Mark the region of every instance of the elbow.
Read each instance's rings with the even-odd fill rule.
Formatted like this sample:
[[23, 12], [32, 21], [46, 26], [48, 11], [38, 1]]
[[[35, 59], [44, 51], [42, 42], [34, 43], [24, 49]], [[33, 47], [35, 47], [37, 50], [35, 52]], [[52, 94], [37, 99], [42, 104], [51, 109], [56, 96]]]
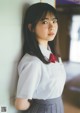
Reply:
[[24, 106], [18, 105], [15, 104], [15, 108], [18, 110], [27, 110], [29, 108], [25, 107], [27, 108], [22, 107]]
[[26, 110], [30, 107], [30, 103], [25, 99], [16, 99], [15, 102], [15, 108], [18, 110]]
[[23, 111], [28, 109], [26, 106], [25, 108], [19, 105], [15, 105], [16, 110], [20, 110]]

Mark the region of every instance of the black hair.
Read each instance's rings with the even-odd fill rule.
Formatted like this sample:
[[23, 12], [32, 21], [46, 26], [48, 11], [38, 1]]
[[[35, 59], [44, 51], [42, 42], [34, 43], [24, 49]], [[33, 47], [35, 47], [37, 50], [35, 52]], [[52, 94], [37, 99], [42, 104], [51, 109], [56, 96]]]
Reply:
[[[43, 3], [39, 2], [40, 3], [36, 3], [30, 6], [26, 11], [24, 17], [22, 28], [23, 43], [23, 55], [27, 53], [31, 55], [37, 56], [43, 63], [47, 64], [50, 62], [46, 61], [46, 60], [41, 52], [41, 50], [40, 50], [38, 42], [35, 36], [34, 32], [31, 32], [28, 27], [29, 24], [33, 25], [32, 26], [31, 30], [32, 29], [34, 29], [36, 25], [41, 18], [46, 16], [47, 12], [48, 12], [52, 13], [57, 19], [57, 12], [55, 8], [47, 3]], [[51, 49], [52, 53], [56, 54], [55, 49], [55, 41], [56, 37], [53, 41], [48, 42], [49, 45]]]

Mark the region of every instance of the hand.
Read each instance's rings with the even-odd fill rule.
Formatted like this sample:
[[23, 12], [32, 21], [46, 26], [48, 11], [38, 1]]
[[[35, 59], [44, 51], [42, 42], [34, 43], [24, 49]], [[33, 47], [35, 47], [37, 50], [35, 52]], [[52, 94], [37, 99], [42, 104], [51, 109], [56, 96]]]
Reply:
[[30, 106], [30, 102], [28, 100], [21, 98], [16, 98], [15, 103], [15, 108], [18, 110], [25, 110], [29, 109]]

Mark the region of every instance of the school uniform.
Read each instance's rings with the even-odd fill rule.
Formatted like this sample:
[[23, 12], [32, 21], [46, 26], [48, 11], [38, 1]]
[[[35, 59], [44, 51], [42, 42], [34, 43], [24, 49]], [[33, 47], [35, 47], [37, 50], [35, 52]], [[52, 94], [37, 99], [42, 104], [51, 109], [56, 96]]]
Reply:
[[[63, 105], [61, 97], [63, 90], [66, 78], [66, 75], [63, 64], [61, 60], [61, 58], [59, 58], [59, 62], [57, 61], [54, 63], [52, 62], [48, 64], [44, 64], [40, 59], [35, 56], [32, 56], [26, 53], [20, 62], [18, 66], [19, 80], [18, 79], [17, 93], [16, 97], [19, 98], [23, 98], [31, 100], [31, 105], [29, 109], [22, 112], [29, 113], [63, 113]], [[50, 48], [47, 49], [41, 45], [39, 45], [40, 49], [46, 60], [48, 60], [50, 56], [51, 50], [50, 52]]]

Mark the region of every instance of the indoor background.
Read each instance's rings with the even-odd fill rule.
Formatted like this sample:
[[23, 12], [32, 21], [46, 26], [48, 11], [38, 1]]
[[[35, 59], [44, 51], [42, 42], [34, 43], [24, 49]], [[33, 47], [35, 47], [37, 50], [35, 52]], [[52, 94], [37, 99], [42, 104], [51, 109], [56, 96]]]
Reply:
[[80, 113], [80, 4], [79, 0], [54, 0], [0, 0], [0, 113], [2, 112], [5, 113], [21, 113], [17, 111], [14, 106], [14, 101], [16, 93], [16, 89], [18, 76], [17, 71], [17, 67], [22, 50], [21, 28], [21, 27], [23, 11], [25, 5], [25, 3], [27, 7], [32, 4], [38, 2], [47, 2], [53, 6], [55, 6], [59, 14], [59, 40], [61, 56], [64, 64], [65, 69], [67, 74], [67, 78], [63, 94], [64, 107], [65, 113]]
[[64, 102], [65, 113], [80, 113], [80, 0], [56, 0], [56, 7], [59, 14], [59, 36], [60, 50], [62, 59], [64, 63], [65, 69], [67, 74], [67, 78], [63, 94], [63, 98]]

